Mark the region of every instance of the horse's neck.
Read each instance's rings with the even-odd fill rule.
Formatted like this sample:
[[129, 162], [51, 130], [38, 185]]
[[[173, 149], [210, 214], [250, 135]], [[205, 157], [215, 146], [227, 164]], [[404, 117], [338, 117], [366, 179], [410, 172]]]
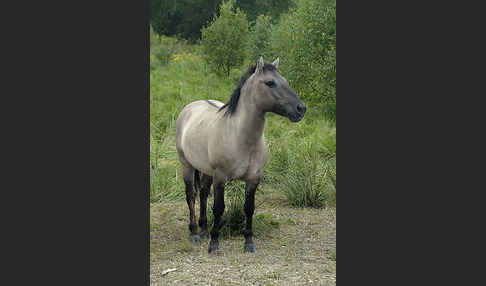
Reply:
[[232, 119], [234, 123], [235, 131], [238, 137], [243, 140], [239, 142], [242, 142], [250, 147], [257, 144], [261, 141], [263, 135], [265, 122], [265, 115], [263, 111], [257, 109], [253, 104], [249, 102], [249, 98], [242, 97], [244, 98], [240, 98], [241, 102], [239, 104], [235, 115]]

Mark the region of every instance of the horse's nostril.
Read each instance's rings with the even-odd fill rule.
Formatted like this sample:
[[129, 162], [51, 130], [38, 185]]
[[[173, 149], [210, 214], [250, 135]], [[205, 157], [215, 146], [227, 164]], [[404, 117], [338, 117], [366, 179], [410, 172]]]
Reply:
[[303, 113], [306, 111], [306, 106], [303, 104], [299, 103], [297, 106], [297, 109], [298, 113], [302, 114]]

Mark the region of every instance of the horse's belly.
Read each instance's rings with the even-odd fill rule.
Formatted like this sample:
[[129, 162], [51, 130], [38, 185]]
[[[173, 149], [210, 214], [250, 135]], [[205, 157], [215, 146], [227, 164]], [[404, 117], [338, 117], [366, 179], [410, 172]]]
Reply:
[[213, 171], [209, 163], [207, 143], [204, 137], [201, 133], [195, 132], [190, 132], [183, 135], [182, 139], [183, 145], [183, 150], [185, 159], [196, 169], [203, 173], [208, 175], [212, 175]]
[[213, 170], [211, 167], [207, 158], [207, 153], [205, 157], [204, 154], [187, 151], [189, 152], [185, 152], [185, 156], [188, 161], [194, 168], [207, 175], [213, 176]]
[[231, 174], [229, 174], [229, 177], [232, 179], [243, 179], [248, 171], [249, 167], [249, 161], [247, 160], [242, 160], [237, 162], [236, 166], [234, 166], [231, 170]]
[[226, 173], [228, 179], [233, 179], [248, 180], [260, 178], [263, 173], [263, 169], [266, 159], [262, 157], [258, 157], [262, 155], [260, 154], [252, 154], [246, 157], [241, 157], [239, 160], [237, 159], [232, 160], [233, 163], [231, 165], [227, 166]]

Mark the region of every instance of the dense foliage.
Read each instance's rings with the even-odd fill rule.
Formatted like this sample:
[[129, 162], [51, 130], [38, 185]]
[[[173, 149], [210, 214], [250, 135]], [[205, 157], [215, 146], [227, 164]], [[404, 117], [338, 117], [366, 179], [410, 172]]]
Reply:
[[[201, 30], [215, 15], [219, 16], [218, 8], [222, 1], [220, 0], [149, 0], [149, 20], [156, 33], [160, 35], [173, 36], [177, 36], [195, 42], [201, 37]], [[268, 15], [277, 20], [280, 13], [287, 11], [292, 4], [291, 0], [237, 0], [235, 6], [240, 8], [247, 15], [249, 22], [254, 22], [259, 14], [264, 14]]]
[[250, 34], [249, 39], [247, 44], [248, 50], [248, 58], [251, 63], [255, 63], [261, 55], [265, 59], [270, 60], [273, 56], [270, 49], [270, 41], [272, 25], [271, 22], [271, 17], [262, 14], [257, 17], [255, 24], [250, 28]]
[[282, 71], [292, 85], [304, 98], [316, 100], [327, 103], [324, 110], [330, 118], [335, 118], [336, 104], [336, 0], [296, 0], [297, 8], [288, 14], [282, 15], [279, 23], [273, 28], [270, 42], [272, 53], [281, 57], [285, 65], [282, 65]]
[[238, 7], [245, 12], [248, 18], [249, 22], [253, 23], [260, 14], [268, 15], [272, 21], [277, 21], [280, 14], [285, 12], [291, 7], [295, 4], [290, 0], [237, 0], [236, 5]]
[[220, 16], [214, 19], [213, 22], [202, 30], [202, 35], [201, 46], [205, 61], [216, 73], [230, 75], [230, 72], [233, 67], [241, 66], [246, 56], [245, 51], [245, 47], [248, 37], [248, 22], [244, 13], [239, 8], [235, 8], [235, 0], [229, 0], [222, 3], [220, 7]]
[[222, 0], [150, 0], [149, 13], [149, 20], [151, 25], [159, 35], [176, 36], [194, 41], [200, 37], [202, 26], [210, 20], [220, 4]]

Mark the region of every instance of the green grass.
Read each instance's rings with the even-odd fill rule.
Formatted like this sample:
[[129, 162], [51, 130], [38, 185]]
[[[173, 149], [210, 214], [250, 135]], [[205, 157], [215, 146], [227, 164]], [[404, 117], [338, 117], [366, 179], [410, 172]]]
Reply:
[[325, 124], [325, 122], [316, 121], [303, 126], [298, 130], [290, 130], [286, 136], [275, 139], [270, 146], [271, 159], [265, 170], [265, 175], [264, 180], [274, 186], [286, 196], [291, 205], [298, 207], [314, 207], [335, 206], [336, 200], [336, 154], [335, 128]]
[[[159, 61], [155, 55], [151, 56], [150, 81], [150, 192], [152, 203], [180, 200], [185, 197], [184, 186], [181, 176], [181, 168], [175, 148], [175, 121], [183, 107], [193, 101], [203, 99], [215, 99], [226, 103], [244, 68], [232, 70], [229, 78], [221, 78], [210, 72], [198, 53], [199, 47], [167, 41], [175, 48], [168, 61]], [[314, 102], [306, 99], [308, 113], [300, 123], [292, 123], [286, 118], [273, 114], [269, 114], [265, 131], [265, 136], [269, 145], [270, 159], [264, 170], [264, 175], [259, 190], [263, 187], [272, 189], [282, 193], [290, 205], [298, 207], [316, 207], [335, 206], [336, 198], [336, 128], [334, 123], [324, 117], [325, 106], [319, 102]], [[244, 225], [243, 205], [244, 201], [244, 188], [242, 183], [232, 183], [227, 185], [226, 193], [229, 203], [226, 208], [227, 230], [222, 230], [229, 234], [239, 233]], [[271, 225], [272, 218], [264, 217], [262, 221], [262, 230]], [[254, 227], [258, 230], [258, 217]], [[158, 48], [154, 47], [152, 51], [157, 54]], [[210, 217], [212, 212], [208, 211]]]

